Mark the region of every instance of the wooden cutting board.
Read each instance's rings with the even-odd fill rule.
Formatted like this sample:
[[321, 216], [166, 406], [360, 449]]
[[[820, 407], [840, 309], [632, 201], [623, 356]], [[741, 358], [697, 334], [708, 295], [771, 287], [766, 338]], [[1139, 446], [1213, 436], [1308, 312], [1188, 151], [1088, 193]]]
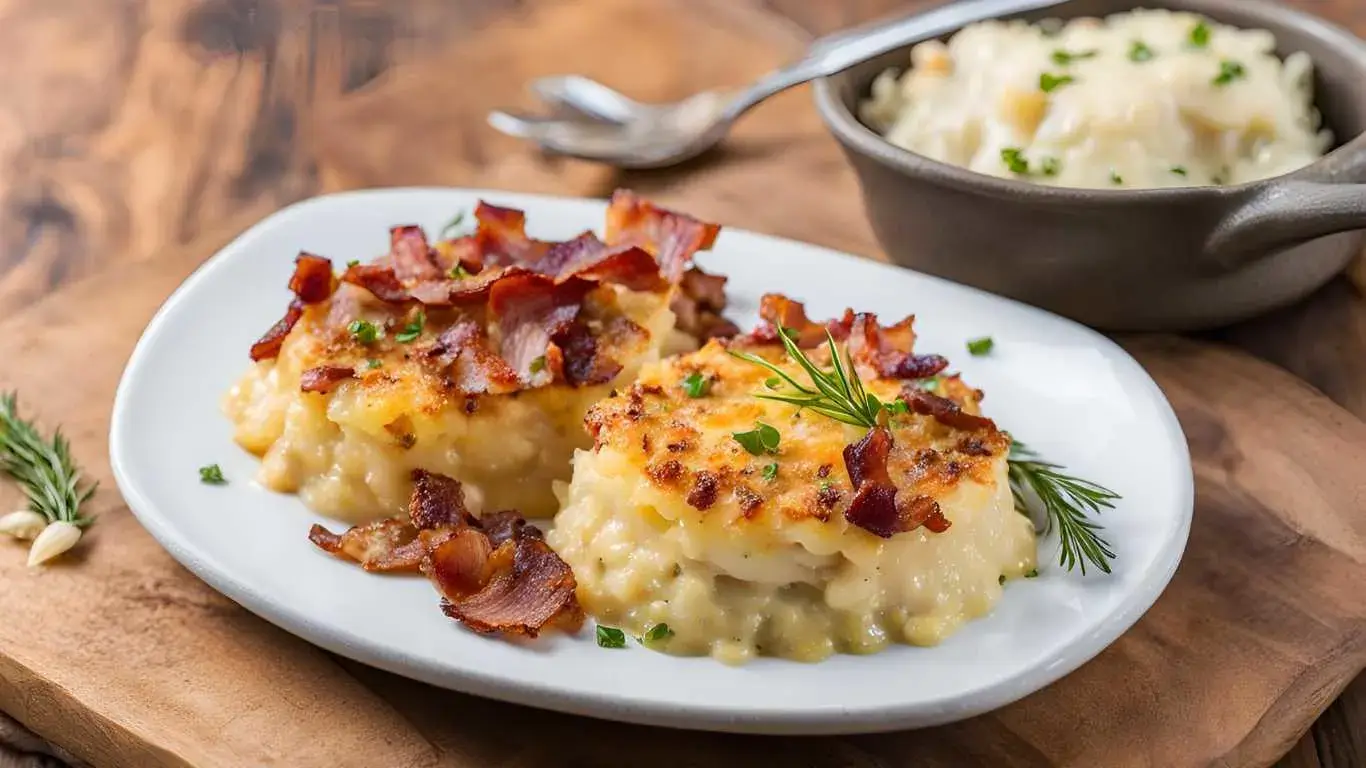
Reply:
[[[1366, 663], [1366, 472], [1366, 425], [1296, 377], [1226, 346], [1164, 335], [1124, 340], [1171, 398], [1189, 438], [1197, 477], [1197, 511], [1187, 556], [1167, 592], [1133, 630], [1081, 670], [1013, 706], [967, 722], [925, 731], [846, 738], [780, 739], [682, 732], [609, 723], [511, 706], [434, 689], [332, 657], [247, 614], [176, 565], [135, 522], [110, 484], [106, 445], [110, 401], [127, 354], [158, 304], [200, 261], [277, 204], [269, 196], [246, 204], [186, 242], [73, 282], [0, 321], [0, 388], [17, 387], [45, 424], [63, 423], [83, 464], [106, 485], [92, 504], [99, 521], [73, 558], [38, 572], [23, 568], [23, 548], [0, 542], [0, 709], [98, 766], [699, 766], [1257, 766], [1281, 756]], [[313, 107], [283, 165], [307, 164], [323, 188], [430, 183], [602, 196], [619, 184], [723, 222], [876, 256], [854, 182], [802, 91], [784, 95], [743, 122], [728, 150], [677, 173], [616, 174], [598, 166], [545, 159], [483, 128], [487, 108], [519, 101], [521, 84], [533, 75], [572, 70], [604, 78], [641, 98], [670, 98], [702, 86], [736, 82], [772, 66], [792, 51], [801, 36], [762, 22], [755, 7], [728, 3], [648, 4], [627, 0], [535, 3], [366, 91]], [[223, 519], [224, 536], [252, 536]], [[18, 502], [3, 488], [0, 509]], [[603, 688], [630, 683], [604, 678]]]

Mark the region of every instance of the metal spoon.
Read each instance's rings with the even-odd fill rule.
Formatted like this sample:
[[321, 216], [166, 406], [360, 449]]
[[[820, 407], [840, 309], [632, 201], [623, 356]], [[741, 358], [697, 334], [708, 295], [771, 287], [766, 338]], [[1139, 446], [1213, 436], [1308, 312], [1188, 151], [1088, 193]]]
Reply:
[[814, 40], [801, 60], [769, 74], [739, 92], [706, 91], [670, 105], [641, 104], [594, 80], [572, 75], [541, 78], [531, 84], [532, 91], [558, 113], [558, 117], [540, 117], [503, 111], [489, 113], [489, 125], [506, 134], [532, 141], [549, 151], [627, 168], [657, 168], [681, 163], [716, 145], [740, 116], [768, 97], [799, 84], [830, 75], [897, 48], [936, 37], [978, 21], [1059, 5], [1068, 0], [961, 0], [909, 17], [857, 27]]

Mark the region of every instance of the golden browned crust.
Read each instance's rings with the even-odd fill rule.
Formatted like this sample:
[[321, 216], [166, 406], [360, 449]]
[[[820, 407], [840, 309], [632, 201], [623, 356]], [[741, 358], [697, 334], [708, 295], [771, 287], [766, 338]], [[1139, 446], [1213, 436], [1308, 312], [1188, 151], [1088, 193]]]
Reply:
[[[693, 508], [705, 512], [724, 508], [736, 510], [736, 525], [772, 514], [792, 520], [842, 520], [855, 494], [842, 452], [865, 431], [786, 404], [760, 400], [753, 395], [769, 391], [770, 371], [728, 355], [726, 343], [714, 340], [695, 353], [672, 358], [645, 369], [635, 385], [593, 406], [585, 421], [598, 449], [608, 446], [627, 455], [658, 488], [676, 494]], [[924, 497], [918, 504], [928, 512], [929, 502], [945, 496], [966, 480], [990, 484], [996, 464], [1009, 450], [1009, 437], [988, 420], [977, 415], [981, 392], [963, 383], [957, 375], [940, 375], [920, 381], [863, 378], [868, 389], [887, 402], [898, 398], [904, 387], [912, 388], [907, 412], [891, 417], [890, 428], [894, 440], [887, 459], [888, 475], [908, 502]], [[776, 452], [753, 455], [732, 436], [753, 429], [758, 421], [776, 428], [782, 437]], [[800, 382], [806, 378], [777, 345], [744, 340], [744, 349], [778, 365]], [[694, 374], [706, 381], [704, 397], [691, 398], [683, 382]], [[828, 366], [828, 352], [816, 347], [807, 353], [818, 365]], [[932, 398], [919, 398], [914, 391], [932, 386]]]

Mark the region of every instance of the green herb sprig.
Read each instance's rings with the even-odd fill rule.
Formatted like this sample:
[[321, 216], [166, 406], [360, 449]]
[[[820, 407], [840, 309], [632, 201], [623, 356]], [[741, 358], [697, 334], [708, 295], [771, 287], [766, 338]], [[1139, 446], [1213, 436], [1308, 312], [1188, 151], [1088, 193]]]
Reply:
[[1052, 52], [1051, 57], [1052, 61], [1060, 66], [1066, 66], [1076, 61], [1088, 59], [1096, 57], [1099, 53], [1098, 49], [1093, 49], [1076, 52], [1071, 52], [1064, 49], [1057, 49]]
[[[1117, 556], [1101, 534], [1102, 527], [1089, 517], [1111, 507], [1119, 495], [1095, 483], [1064, 474], [1060, 466], [1043, 460], [1022, 444], [1013, 441], [1008, 460], [1008, 478], [1018, 509], [1028, 512], [1028, 491], [1038, 498], [1049, 521], [1044, 531], [1058, 530], [1061, 546], [1058, 563], [1068, 571], [1079, 567], [1084, 576], [1088, 563], [1105, 573], [1111, 573], [1110, 561]], [[754, 393], [756, 398], [781, 402], [817, 412], [842, 423], [873, 429], [893, 414], [907, 412], [907, 403], [901, 399], [886, 404], [866, 390], [851, 359], [842, 361], [832, 336], [827, 333], [827, 341], [832, 363], [831, 371], [823, 370], [809, 359], [786, 329], [779, 329], [779, 335], [787, 356], [799, 365], [810, 380], [810, 385], [799, 383], [780, 367], [752, 353], [729, 350], [731, 355], [769, 370], [791, 386], [797, 394]]]
[[1140, 40], [1137, 40], [1132, 43], [1128, 53], [1129, 60], [1136, 63], [1146, 62], [1152, 60], [1156, 54], [1147, 44]]
[[1060, 541], [1059, 564], [1068, 571], [1078, 566], [1082, 574], [1086, 573], [1088, 562], [1106, 574], [1111, 572], [1110, 561], [1117, 557], [1109, 544], [1101, 535], [1101, 526], [1089, 517], [1100, 514], [1103, 509], [1113, 509], [1113, 501], [1120, 498], [1117, 494], [1093, 482], [1063, 474], [1061, 466], [1043, 460], [1023, 443], [1012, 440], [1008, 463], [1008, 476], [1016, 508], [1027, 515], [1029, 511], [1026, 489], [1038, 498], [1046, 513], [1045, 533], [1057, 528]]
[[414, 341], [421, 336], [426, 320], [426, 316], [424, 311], [419, 308], [413, 320], [406, 325], [395, 336], [395, 340], [400, 343], [406, 344]]
[[743, 447], [750, 455], [777, 454], [781, 439], [781, 435], [775, 427], [762, 422], [756, 422], [752, 431], [732, 433], [733, 439]]
[[690, 398], [697, 399], [704, 397], [709, 393], [711, 384], [710, 379], [699, 372], [693, 372], [681, 381], [680, 385]]
[[811, 386], [799, 383], [781, 368], [756, 355], [735, 350], [728, 350], [732, 356], [766, 368], [793, 390], [793, 394], [765, 392], [755, 394], [757, 398], [785, 403], [809, 410], [850, 425], [869, 427], [877, 426], [880, 413], [890, 407], [865, 389], [851, 362], [847, 365], [841, 361], [833, 337], [826, 333], [833, 366], [833, 371], [823, 371], [802, 352], [787, 329], [779, 329], [779, 335], [788, 356], [800, 366], [810, 379]]
[[444, 225], [439, 234], [440, 239], [444, 240], [451, 239], [459, 230], [465, 219], [465, 213], [462, 211], [456, 213], [454, 217]]
[[94, 518], [80, 514], [80, 506], [94, 494], [97, 483], [85, 483], [71, 456], [69, 443], [60, 430], [55, 430], [50, 439], [43, 437], [35, 423], [20, 417], [15, 391], [0, 395], [0, 472], [16, 482], [27, 498], [30, 509], [51, 523], [64, 522], [80, 527], [88, 526]]
[[1039, 80], [1039, 89], [1045, 93], [1050, 93], [1058, 88], [1075, 82], [1075, 78], [1070, 75], [1057, 75], [1050, 73], [1041, 73]]
[[1219, 72], [1211, 81], [1213, 85], [1222, 87], [1246, 76], [1246, 68], [1239, 62], [1231, 60], [1221, 60]]

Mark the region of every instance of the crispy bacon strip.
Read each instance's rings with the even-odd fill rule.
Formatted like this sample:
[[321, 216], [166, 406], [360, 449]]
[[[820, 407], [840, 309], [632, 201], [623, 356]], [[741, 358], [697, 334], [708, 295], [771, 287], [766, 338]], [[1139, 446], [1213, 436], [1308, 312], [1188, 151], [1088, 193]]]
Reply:
[[289, 305], [285, 315], [270, 328], [250, 349], [250, 356], [253, 361], [259, 361], [278, 357], [285, 338], [303, 315], [303, 303], [296, 298]]
[[376, 264], [360, 264], [348, 268], [342, 276], [342, 281], [363, 287], [381, 301], [388, 303], [401, 303], [409, 301], [412, 297], [391, 266]]
[[421, 282], [439, 280], [445, 276], [436, 263], [434, 254], [421, 227], [411, 225], [392, 227], [390, 233], [391, 238], [390, 255], [395, 276], [403, 285], [413, 285]]
[[315, 304], [329, 299], [337, 285], [330, 259], [305, 253], [301, 253], [296, 259], [295, 269], [287, 286], [303, 304]]
[[824, 323], [818, 323], [807, 318], [803, 304], [780, 294], [769, 293], [761, 297], [759, 313], [761, 322], [747, 338], [761, 344], [770, 344], [779, 342], [778, 328], [785, 328], [794, 335], [797, 345], [803, 349], [816, 347], [827, 342], [827, 331], [837, 342], [848, 338], [854, 318], [852, 310], [847, 310], [842, 318]]
[[848, 353], [862, 375], [871, 378], [914, 379], [927, 378], [943, 371], [948, 365], [948, 360], [938, 355], [914, 355], [913, 348], [916, 336], [913, 330], [914, 316], [909, 316], [893, 326], [883, 327], [879, 325], [877, 315], [869, 313], [854, 314], [847, 343]]
[[342, 383], [355, 377], [354, 367], [342, 366], [325, 365], [307, 369], [300, 376], [300, 389], [305, 392], [326, 393], [330, 392]]
[[600, 240], [591, 232], [585, 232], [574, 239], [553, 245], [542, 259], [532, 266], [535, 271], [554, 277], [558, 283], [577, 278], [619, 284], [634, 291], [657, 291], [668, 286], [655, 259], [650, 253], [635, 245], [610, 246]]
[[724, 287], [727, 280], [726, 276], [708, 274], [693, 266], [684, 273], [671, 303], [671, 309], [676, 315], [676, 328], [702, 341], [712, 338], [728, 338], [739, 334], [740, 328], [720, 315], [727, 305]]
[[499, 331], [501, 342], [500, 355], [517, 373], [525, 389], [548, 385], [556, 376], [555, 365], [564, 358], [560, 349], [552, 350], [553, 340], [566, 334], [577, 319], [584, 296], [594, 285], [580, 279], [560, 284], [542, 274], [524, 273], [503, 278], [492, 286], [488, 303], [490, 318]]
[[498, 511], [478, 521], [468, 515], [463, 504], [463, 494], [459, 482], [435, 473], [414, 473], [415, 487], [410, 509], [417, 525], [436, 522], [438, 530], [445, 528], [450, 534], [443, 537], [428, 536], [431, 546], [421, 567], [443, 598], [443, 611], [479, 633], [499, 632], [534, 637], [549, 626], [576, 632], [585, 618], [575, 595], [576, 583], [570, 567], [542, 541], [541, 532], [514, 511]]
[[475, 210], [475, 215], [478, 225], [475, 236], [480, 248], [482, 266], [527, 266], [541, 260], [553, 244], [528, 238], [525, 233], [525, 214], [521, 210], [496, 206], [480, 201]]
[[409, 516], [413, 525], [420, 530], [428, 530], [478, 524], [478, 520], [469, 513], [465, 504], [463, 488], [459, 481], [441, 474], [415, 468], [410, 475], [414, 485], [409, 505]]
[[313, 525], [309, 533], [309, 540], [320, 548], [339, 557], [357, 562], [367, 571], [382, 572], [417, 572], [426, 552], [417, 530], [407, 523], [396, 519], [384, 519], [351, 528], [338, 536], [320, 525]]
[[858, 442], [846, 446], [843, 453], [845, 465], [855, 489], [855, 494], [845, 515], [847, 521], [884, 539], [923, 526], [934, 532], [943, 532], [951, 525], [943, 515], [936, 501], [926, 496], [917, 496], [907, 500], [899, 500], [897, 490], [888, 473], [888, 461], [893, 441], [891, 432], [881, 426], [871, 430]]
[[906, 402], [910, 410], [918, 414], [930, 416], [941, 423], [953, 428], [966, 431], [994, 430], [996, 426], [991, 419], [965, 412], [953, 401], [915, 387], [905, 387], [900, 398]]
[[522, 537], [543, 538], [543, 534], [539, 528], [530, 524], [516, 510], [502, 510], [485, 514], [479, 519], [478, 523], [494, 547], [498, 547], [504, 542]]
[[295, 268], [288, 285], [295, 296], [282, 319], [273, 325], [251, 348], [250, 353], [253, 362], [277, 357], [287, 335], [302, 316], [304, 305], [319, 303], [329, 298], [336, 289], [336, 282], [329, 259], [301, 252], [295, 261]]
[[442, 608], [445, 613], [476, 632], [536, 636], [549, 627], [575, 633], [582, 625], [585, 616], [576, 598], [576, 581], [570, 567], [540, 538], [525, 535], [507, 540], [493, 550], [485, 533], [466, 529], [431, 552], [426, 571], [445, 599]]
[[609, 245], [636, 245], [648, 251], [658, 262], [660, 271], [669, 284], [676, 284], [681, 278], [691, 259], [698, 251], [710, 250], [720, 229], [719, 225], [702, 222], [690, 216], [661, 208], [641, 199], [627, 190], [618, 190], [613, 196], [607, 213], [606, 240]]
[[521, 386], [521, 381], [516, 370], [489, 347], [489, 340], [482, 324], [472, 319], [463, 319], [455, 323], [442, 332], [434, 346], [427, 351], [428, 355], [443, 361], [450, 367], [451, 377], [457, 391], [466, 395], [490, 393], [494, 394], [517, 391]]
[[576, 596], [576, 581], [569, 566], [544, 542], [541, 531], [512, 510], [499, 511], [476, 520], [465, 507], [463, 489], [458, 480], [417, 469], [412, 474], [414, 488], [409, 507], [410, 522], [390, 518], [355, 527], [338, 536], [319, 525], [313, 526], [308, 536], [316, 546], [339, 557], [355, 561], [368, 571], [421, 571], [442, 595], [442, 611], [476, 632], [534, 637], [550, 628], [576, 633], [586, 618]]

